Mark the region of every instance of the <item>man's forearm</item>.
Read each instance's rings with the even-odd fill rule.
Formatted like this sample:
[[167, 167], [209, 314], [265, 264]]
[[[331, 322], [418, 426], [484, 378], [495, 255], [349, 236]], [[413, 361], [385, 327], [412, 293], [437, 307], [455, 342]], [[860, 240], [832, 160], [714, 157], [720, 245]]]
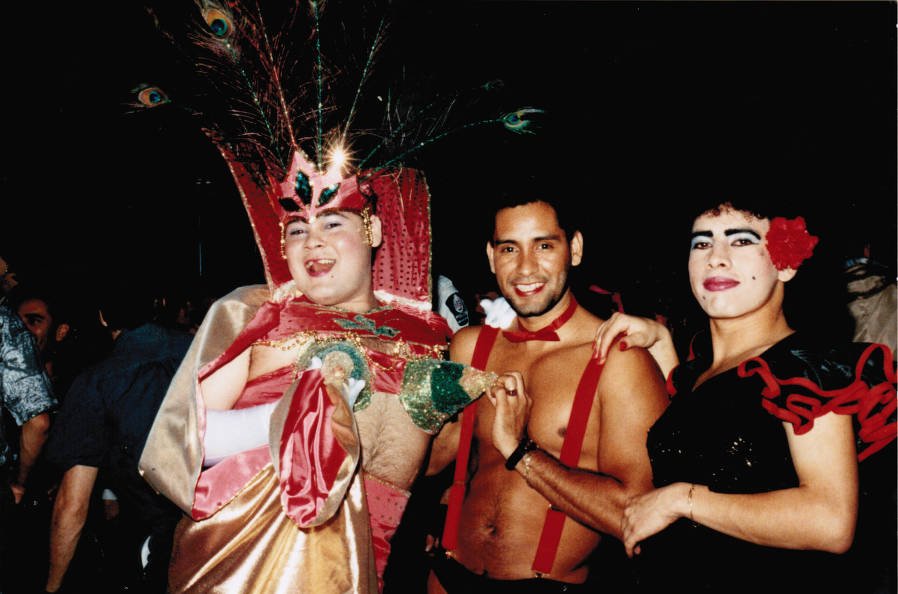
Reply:
[[55, 592], [60, 588], [78, 543], [86, 518], [86, 512], [82, 518], [66, 517], [57, 517], [57, 511], [55, 508], [51, 528], [49, 569], [46, 587], [47, 592]]
[[97, 476], [97, 468], [79, 465], [71, 468], [64, 475], [55, 500], [51, 523], [49, 551], [50, 555], [48, 576], [46, 586], [46, 591], [55, 592], [60, 588], [75, 551], [87, 517], [91, 492]]
[[538, 449], [527, 452], [514, 469], [523, 475], [529, 486], [538, 492], [549, 501], [551, 505], [577, 521], [592, 528], [621, 539], [621, 519], [628, 495], [623, 484], [613, 476], [580, 469], [571, 469], [543, 450]]
[[33, 467], [47, 439], [50, 422], [48, 413], [42, 413], [27, 421], [22, 427], [20, 441], [20, 454], [18, 470], [15, 482], [19, 485], [24, 486]]

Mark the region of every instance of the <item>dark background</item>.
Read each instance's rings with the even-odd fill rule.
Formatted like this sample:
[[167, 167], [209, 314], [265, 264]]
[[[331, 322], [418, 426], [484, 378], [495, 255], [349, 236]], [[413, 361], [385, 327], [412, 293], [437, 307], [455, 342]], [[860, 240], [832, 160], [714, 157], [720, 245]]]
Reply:
[[[649, 300], [685, 290], [677, 274], [685, 268], [687, 232], [673, 215], [688, 203], [695, 183], [711, 176], [739, 175], [770, 186], [788, 185], [813, 231], [835, 257], [859, 255], [865, 241], [873, 244], [873, 256], [894, 268], [896, 238], [896, 6], [893, 2], [662, 3], [544, 2], [401, 2], [392, 4], [394, 22], [381, 70], [405, 67], [407, 74], [439, 89], [503, 80], [496, 106], [535, 106], [547, 111], [542, 130], [535, 136], [516, 136], [495, 127], [462, 132], [421, 152], [416, 163], [427, 172], [432, 197], [434, 268], [450, 276], [467, 297], [491, 286], [481, 234], [483, 192], [524, 162], [582, 205], [587, 254], [580, 280]], [[183, 119], [127, 114], [121, 99], [136, 83], [164, 79], [168, 59], [139, 4], [70, 7], [64, 13], [39, 6], [11, 8], [7, 27], [19, 34], [4, 36], [3, 156], [0, 173], [2, 231], [0, 253], [23, 280], [52, 278], [79, 292], [136, 272], [167, 290], [199, 289], [217, 297], [237, 285], [263, 281], [261, 263], [239, 198], [223, 162], [205, 137]]]

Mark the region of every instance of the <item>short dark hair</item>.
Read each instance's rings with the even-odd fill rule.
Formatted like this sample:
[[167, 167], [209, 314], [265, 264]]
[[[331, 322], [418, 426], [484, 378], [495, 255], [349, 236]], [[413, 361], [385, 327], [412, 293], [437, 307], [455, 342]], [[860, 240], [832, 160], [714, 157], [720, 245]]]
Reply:
[[551, 176], [547, 174], [543, 176], [540, 172], [518, 173], [509, 178], [502, 178], [505, 182], [500, 188], [496, 188], [494, 196], [489, 197], [492, 216], [489, 220], [488, 239], [492, 240], [495, 222], [495, 216], [502, 210], [539, 202], [543, 202], [553, 208], [560, 228], [564, 231], [569, 242], [572, 238], [575, 232], [580, 229], [573, 215], [573, 210], [570, 201], [574, 198], [565, 193], [566, 189], [558, 186], [552, 187], [547, 183], [546, 178]]
[[737, 210], [749, 213], [756, 217], [770, 219], [777, 217], [793, 218], [800, 215], [808, 216], [822, 208], [809, 185], [799, 178], [797, 173], [785, 168], [766, 163], [748, 163], [738, 167], [734, 166], [707, 173], [685, 185], [683, 189], [688, 195], [683, 197], [684, 203], [694, 206], [683, 214], [691, 215], [687, 224], [691, 225], [694, 219], [725, 204]]
[[132, 329], [150, 321], [154, 313], [154, 300], [155, 296], [152, 290], [143, 279], [119, 278], [117, 282], [108, 282], [97, 298], [99, 308], [105, 322], [111, 330], [117, 330]]
[[45, 305], [52, 319], [52, 323], [54, 329], [62, 323], [70, 323], [71, 312], [66, 301], [57, 289], [40, 284], [19, 284], [13, 290], [11, 296], [11, 302], [16, 310], [27, 301], [34, 300], [42, 301]]

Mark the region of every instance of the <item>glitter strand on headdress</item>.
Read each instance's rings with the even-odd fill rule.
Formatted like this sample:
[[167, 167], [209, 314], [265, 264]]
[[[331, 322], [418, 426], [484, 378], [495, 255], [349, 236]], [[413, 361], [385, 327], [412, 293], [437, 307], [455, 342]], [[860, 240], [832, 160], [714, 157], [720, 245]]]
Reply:
[[[201, 122], [201, 130], [219, 147], [225, 146], [246, 164], [250, 173], [262, 184], [267, 178], [268, 164], [274, 163], [281, 169], [290, 162], [295, 141], [291, 124], [290, 111], [284, 96], [280, 72], [260, 10], [242, 10], [237, 3], [222, 4], [213, 0], [196, 0], [200, 20], [180, 18], [184, 28], [178, 36], [162, 30], [163, 35], [181, 55], [181, 59], [192, 72], [191, 83], [202, 82], [202, 86], [190, 93], [182, 88], [176, 106]], [[146, 107], [157, 107], [163, 103], [148, 104], [141, 96], [137, 100]], [[159, 29], [161, 20], [155, 11], [149, 11]], [[156, 87], [157, 93], [166, 94], [163, 90]]]
[[[261, 33], [265, 46], [265, 54], [270, 65], [272, 78], [275, 80], [275, 88], [290, 141], [295, 146], [296, 142], [293, 130], [292, 119], [283, 91], [283, 87], [280, 78], [280, 70], [277, 66], [273, 53], [268, 33], [267, 28], [261, 27]], [[257, 3], [256, 7], [259, 23], [263, 22], [260, 6]]]
[[[454, 113], [462, 93], [436, 94], [434, 100], [398, 109], [410, 86], [402, 84], [402, 95], [395, 97], [391, 88], [398, 86], [392, 77], [380, 91], [375, 102], [366, 103], [366, 123], [352, 131], [378, 54], [385, 38], [386, 18], [380, 14], [372, 29], [350, 30], [345, 18], [365, 8], [340, 13], [340, 42], [364, 47], [365, 54], [349, 53], [358, 56], [360, 73], [352, 86], [345, 84], [354, 74], [344, 67], [329, 69], [325, 59], [325, 2], [314, 1], [307, 3], [310, 34], [306, 36], [308, 51], [304, 57], [291, 41], [302, 36], [286, 37], [301, 12], [298, 2], [291, 8], [287, 29], [276, 30], [267, 25], [258, 2], [245, 7], [239, 2], [218, 3], [212, 0], [196, 0], [202, 15], [202, 30], [187, 33], [193, 51], [187, 48], [185, 64], [194, 64], [208, 90], [201, 88], [191, 97], [177, 97], [180, 107], [203, 119], [209, 137], [245, 163], [254, 165], [247, 170], [263, 185], [271, 178], [278, 180], [289, 167], [295, 150], [300, 150], [319, 171], [323, 171], [337, 154], [349, 173], [369, 167], [379, 170], [401, 164], [410, 156], [452, 134], [496, 123], [515, 133], [531, 133], [540, 110], [528, 108], [463, 123]], [[477, 88], [474, 102], [499, 86], [492, 81]], [[366, 156], [354, 164], [349, 148], [355, 144]], [[384, 117], [378, 127], [371, 118], [376, 117], [378, 101]], [[144, 107], [157, 107], [165, 103], [137, 99]], [[313, 140], [309, 152], [302, 149], [304, 139]], [[309, 132], [303, 135], [301, 122], [311, 124]], [[336, 117], [341, 121], [334, 125], [325, 122]], [[335, 91], [347, 94], [343, 103]], [[298, 71], [307, 67], [312, 77]], [[199, 101], [199, 105], [191, 105], [191, 99]]]
[[323, 138], [323, 74], [322, 58], [320, 42], [320, 18], [318, 10], [318, 2], [315, 0], [311, 0], [311, 6], [313, 11], [314, 19], [316, 58], [317, 103], [317, 112], [316, 125], [317, 131], [316, 138], [317, 142], [316, 163], [320, 170], [322, 163], [321, 161]]
[[[341, 134], [341, 144], [346, 147], [348, 132], [354, 118], [357, 105], [370, 70], [374, 62], [374, 58], [382, 43], [386, 24], [384, 19], [381, 19], [375, 37], [370, 46], [365, 65], [361, 74], [359, 83], [356, 86], [356, 91]], [[363, 166], [359, 165], [360, 169]]]
[[444, 132], [420, 142], [405, 152], [389, 160], [374, 170], [377, 171], [389, 168], [396, 163], [400, 162], [411, 154], [448, 136], [464, 130], [494, 123], [501, 123], [508, 130], [519, 134], [534, 133], [528, 129], [532, 124], [532, 120], [520, 117], [526, 115], [543, 114], [543, 110], [532, 108], [525, 108], [504, 115], [498, 118], [492, 118], [468, 123], [453, 129]]

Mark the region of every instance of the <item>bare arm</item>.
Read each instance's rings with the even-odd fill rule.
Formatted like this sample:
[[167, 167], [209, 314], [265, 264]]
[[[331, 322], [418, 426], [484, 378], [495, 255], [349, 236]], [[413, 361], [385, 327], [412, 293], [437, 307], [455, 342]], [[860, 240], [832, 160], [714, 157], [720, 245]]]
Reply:
[[[621, 526], [624, 509], [629, 498], [652, 489], [651, 471], [645, 444], [648, 429], [666, 407], [667, 397], [659, 370], [648, 353], [638, 348], [626, 353], [611, 353], [597, 390], [599, 402], [592, 413], [600, 416], [600, 431], [598, 447], [598, 472], [568, 467], [541, 449], [528, 453], [515, 469], [523, 475], [530, 487], [536, 490], [554, 506], [578, 521], [602, 532], [621, 538]], [[507, 458], [517, 444], [507, 436], [515, 429], [509, 427], [497, 448]], [[502, 392], [497, 391], [497, 424], [506, 411], [500, 411]], [[494, 445], [497, 437], [494, 427]]]
[[[426, 476], [436, 475], [454, 461], [457, 453], [459, 443], [461, 422], [451, 422], [444, 425], [433, 441]], [[454, 335], [450, 344], [449, 356], [452, 361], [466, 364], [470, 364], [480, 327], [467, 327], [462, 329]]]
[[850, 416], [831, 413], [815, 420], [814, 429], [804, 435], [796, 437], [791, 425], [784, 425], [799, 482], [798, 487], [759, 494], [724, 494], [712, 492], [705, 486], [694, 486], [691, 509], [688, 494], [691, 484], [676, 483], [651, 492], [634, 500], [625, 513], [625, 544], [628, 554], [638, 553], [637, 543], [660, 531], [679, 517], [693, 517], [695, 521], [715, 530], [756, 544], [780, 548], [821, 550], [836, 553], [844, 552], [852, 544], [857, 514], [858, 487], [856, 453]]
[[20, 437], [20, 457], [16, 481], [11, 485], [15, 498], [16, 503], [20, 502], [25, 490], [26, 481], [47, 439], [50, 425], [49, 413], [40, 413], [23, 424]]
[[251, 350], [249, 347], [234, 359], [223, 366], [201, 382], [201, 389], [203, 401], [208, 409], [219, 410], [229, 410], [239, 398], [248, 379], [251, 356]]
[[444, 424], [432, 443], [431, 451], [426, 472], [426, 476], [433, 476], [439, 473], [455, 460], [459, 444], [461, 429], [461, 422], [452, 422]]
[[60, 588], [77, 546], [87, 516], [92, 488], [97, 478], [98, 468], [89, 466], [77, 465], [67, 470], [63, 477], [55, 500], [51, 523], [50, 542], [50, 556], [49, 571], [46, 586], [47, 592], [55, 592]]

